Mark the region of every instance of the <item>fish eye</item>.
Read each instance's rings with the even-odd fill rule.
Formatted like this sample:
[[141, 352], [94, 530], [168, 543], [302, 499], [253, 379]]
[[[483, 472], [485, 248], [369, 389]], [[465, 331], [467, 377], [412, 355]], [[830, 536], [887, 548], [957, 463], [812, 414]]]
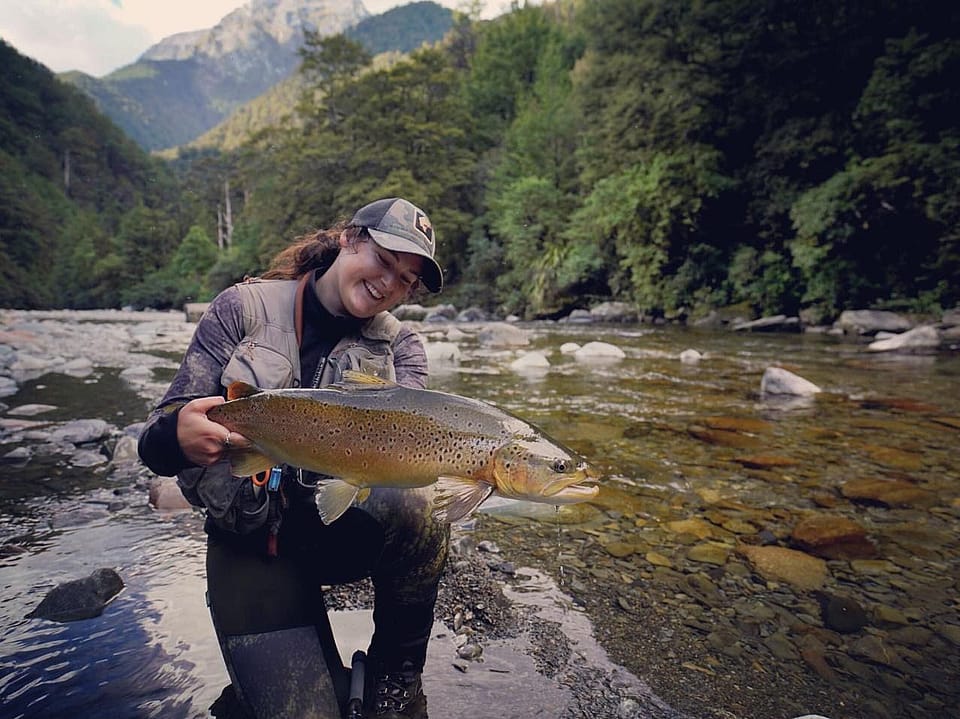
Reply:
[[552, 466], [553, 471], [560, 473], [566, 473], [568, 466], [566, 460], [562, 459], [556, 459]]

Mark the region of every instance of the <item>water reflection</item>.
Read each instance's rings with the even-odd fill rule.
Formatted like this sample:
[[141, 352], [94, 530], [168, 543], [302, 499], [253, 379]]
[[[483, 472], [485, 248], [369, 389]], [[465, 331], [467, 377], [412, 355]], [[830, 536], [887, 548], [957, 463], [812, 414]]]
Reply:
[[[197, 521], [163, 522], [146, 512], [135, 521], [111, 521], [72, 527], [62, 532], [46, 551], [25, 553], [8, 559], [1, 570], [6, 590], [0, 610], [0, 700], [4, 717], [73, 716], [175, 717], [205, 717], [225, 674], [217, 651], [205, 640], [210, 626], [203, 600], [202, 539]], [[118, 567], [127, 586], [98, 618], [62, 624], [45, 620], [23, 618], [55, 583], [86, 575], [99, 566]]]

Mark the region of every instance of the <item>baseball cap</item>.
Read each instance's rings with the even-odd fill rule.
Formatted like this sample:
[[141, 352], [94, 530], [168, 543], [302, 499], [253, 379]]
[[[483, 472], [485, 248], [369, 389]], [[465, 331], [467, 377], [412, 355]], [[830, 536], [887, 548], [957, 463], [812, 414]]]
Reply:
[[400, 198], [385, 198], [368, 204], [358, 210], [350, 222], [353, 226], [364, 227], [379, 246], [388, 250], [414, 254], [424, 258], [423, 269], [421, 279], [429, 290], [435, 293], [441, 290], [443, 285], [442, 270], [434, 258], [436, 242], [433, 226], [425, 213], [407, 200]]

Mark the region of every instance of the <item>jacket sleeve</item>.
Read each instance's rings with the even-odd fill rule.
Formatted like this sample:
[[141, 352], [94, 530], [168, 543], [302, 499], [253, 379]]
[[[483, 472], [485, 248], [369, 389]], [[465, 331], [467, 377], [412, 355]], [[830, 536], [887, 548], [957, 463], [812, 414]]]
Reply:
[[176, 431], [179, 409], [190, 400], [201, 397], [222, 395], [224, 391], [220, 381], [223, 370], [243, 336], [243, 324], [241, 303], [237, 289], [230, 287], [215, 298], [199, 322], [178, 370], [164, 396], [155, 409], [149, 414], [139, 437], [138, 452], [145, 465], [158, 475], [171, 476], [192, 465], [185, 457], [177, 440]]
[[419, 336], [405, 325], [398, 334], [393, 347], [394, 355], [394, 367], [398, 384], [413, 388], [422, 389], [426, 388], [428, 377], [428, 364], [424, 346]]

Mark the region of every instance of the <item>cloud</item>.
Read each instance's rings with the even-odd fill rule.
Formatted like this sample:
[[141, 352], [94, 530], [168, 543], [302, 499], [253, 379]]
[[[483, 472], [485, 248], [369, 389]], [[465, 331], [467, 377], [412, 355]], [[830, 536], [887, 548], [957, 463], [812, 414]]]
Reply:
[[0, 0], [0, 37], [24, 54], [34, 58], [56, 72], [78, 69], [98, 77], [134, 61], [150, 46], [166, 36], [183, 31], [212, 27], [225, 15], [244, 4], [243, 0], [99, 0]]
[[100, 76], [120, 66], [134, 61], [152, 41], [151, 32], [145, 27], [126, 24], [113, 17], [104, 3], [37, 0], [28, 3], [3, 0], [0, 15], [0, 36], [20, 52], [38, 60], [55, 72], [78, 69], [95, 76]]
[[[20, 52], [36, 59], [55, 72], [79, 69], [98, 78], [122, 66], [133, 62], [149, 47], [163, 38], [176, 33], [212, 27], [233, 10], [246, 4], [245, 0], [0, 0], [0, 36]], [[363, 0], [370, 14], [377, 14], [414, 0]], [[484, 0], [486, 18], [507, 8], [508, 0]], [[443, 5], [453, 8], [465, 7], [464, 0], [437, 0]]]

